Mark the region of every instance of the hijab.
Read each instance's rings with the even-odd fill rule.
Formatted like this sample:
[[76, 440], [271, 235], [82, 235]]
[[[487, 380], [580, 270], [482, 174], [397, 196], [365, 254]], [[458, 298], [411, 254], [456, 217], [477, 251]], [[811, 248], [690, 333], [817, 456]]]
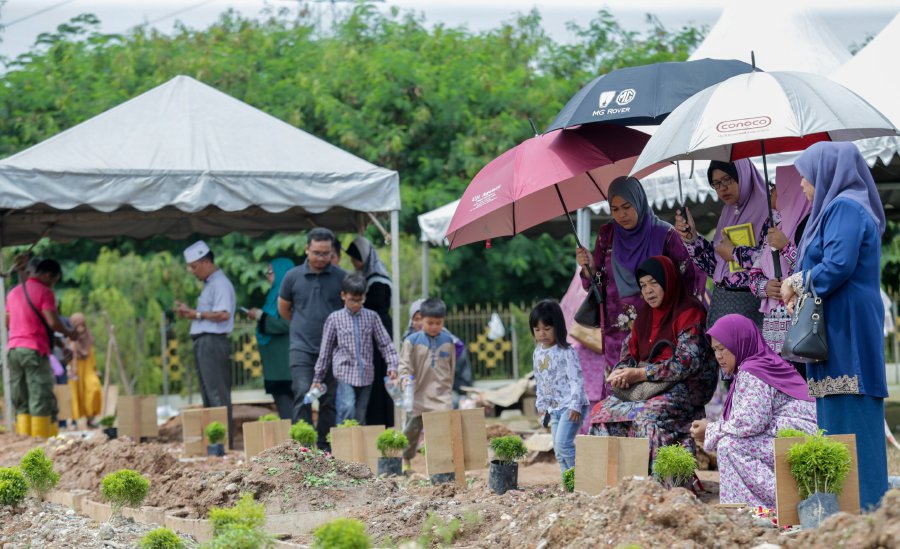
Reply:
[[364, 263], [361, 272], [367, 281], [367, 289], [374, 283], [382, 283], [392, 287], [391, 279], [386, 267], [379, 257], [375, 248], [367, 238], [362, 236], [359, 236], [355, 238], [347, 249], [348, 255]]
[[[781, 230], [786, 236], [790, 243], [798, 243], [796, 232], [803, 219], [810, 213], [811, 205], [802, 191], [800, 184], [801, 176], [793, 166], [781, 166], [776, 169], [777, 209], [781, 216]], [[760, 257], [760, 267], [767, 279], [775, 279], [775, 273], [773, 255], [770, 248], [766, 247]], [[760, 311], [767, 314], [781, 303], [779, 299], [765, 298], [761, 304]], [[790, 270], [788, 263], [779, 253], [782, 274], [786, 277]]]
[[412, 302], [409, 307], [409, 317], [407, 329], [404, 335], [404, 339], [412, 333], [413, 333], [413, 318], [416, 313], [420, 311], [421, 305], [425, 300], [423, 299], [417, 299]]
[[663, 253], [666, 238], [672, 226], [658, 218], [652, 210], [642, 185], [638, 179], [631, 177], [619, 177], [613, 181], [609, 188], [609, 202], [615, 197], [621, 197], [635, 208], [638, 218], [636, 226], [627, 230], [617, 223], [613, 222], [612, 268], [619, 296], [624, 297], [638, 294], [641, 290], [634, 274], [636, 269], [648, 258]]
[[[287, 272], [294, 268], [294, 262], [286, 258], [276, 258], [271, 261], [271, 267], [273, 271], [273, 283], [267, 294], [265, 304], [261, 310], [266, 314], [277, 318], [279, 314], [278, 309], [278, 297], [280, 288]], [[259, 332], [261, 331], [257, 330], [256, 335], [258, 345], [266, 345], [271, 341], [272, 335]]]
[[80, 313], [73, 313], [69, 319], [73, 329], [77, 330], [79, 326], [84, 326], [84, 332], [78, 332], [78, 339], [72, 343], [72, 347], [77, 359], [87, 359], [89, 356], [94, 343], [94, 339], [88, 328], [84, 314]]
[[[722, 170], [738, 182], [739, 188], [739, 198], [737, 204], [724, 206], [718, 222], [712, 245], [717, 246], [723, 237], [723, 228], [748, 223], [752, 223], [752, 230], [755, 238], [759, 238], [759, 233], [769, 214], [765, 185], [762, 177], [749, 159], [742, 159], [731, 163], [716, 161], [711, 162], [708, 171], [708, 181], [712, 184], [712, 172], [717, 169]], [[715, 282], [721, 282], [729, 273], [728, 262], [716, 254], [716, 265], [713, 278]]]
[[676, 345], [679, 334], [692, 325], [704, 326], [706, 321], [706, 311], [702, 304], [687, 291], [681, 277], [672, 260], [665, 256], [654, 256], [643, 262], [634, 275], [638, 279], [648, 274], [661, 285], [664, 292], [662, 303], [655, 309], [644, 303], [641, 307], [633, 326], [629, 349], [631, 356], [640, 362], [661, 360], [671, 357], [672, 349], [650, 356], [654, 345], [660, 341], [666, 341]]
[[800, 246], [801, 262], [807, 246], [821, 225], [826, 210], [833, 201], [839, 198], [849, 199], [861, 205], [872, 218], [881, 234], [885, 231], [886, 223], [884, 209], [871, 174], [865, 161], [856, 146], [848, 142], [819, 142], [806, 149], [794, 163], [797, 170], [815, 189], [810, 216]]
[[[714, 338], [735, 355], [736, 371], [742, 371], [750, 374], [777, 390], [797, 400], [812, 402], [813, 398], [809, 396], [807, 384], [793, 366], [778, 355], [766, 344], [760, 331], [754, 322], [741, 315], [731, 314], [722, 317], [708, 330], [707, 335]], [[725, 420], [729, 419], [736, 383], [732, 383], [726, 398], [722, 416]]]

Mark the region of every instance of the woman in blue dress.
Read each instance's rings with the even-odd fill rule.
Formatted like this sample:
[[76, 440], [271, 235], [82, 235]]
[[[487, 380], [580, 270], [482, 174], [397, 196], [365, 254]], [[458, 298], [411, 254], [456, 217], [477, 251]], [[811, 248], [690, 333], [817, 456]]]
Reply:
[[818, 425], [830, 435], [855, 433], [857, 445], [861, 509], [867, 509], [878, 505], [887, 488], [887, 463], [884, 430], [884, 398], [888, 396], [882, 335], [884, 313], [880, 295], [880, 266], [881, 238], [886, 226], [884, 210], [867, 165], [856, 147], [850, 143], [821, 142], [809, 147], [794, 164], [802, 176], [801, 185], [813, 206], [800, 246], [802, 270], [786, 279], [782, 287], [782, 296], [791, 309], [808, 276], [824, 304], [829, 356], [827, 361], [809, 364], [807, 368], [809, 392], [816, 400]]

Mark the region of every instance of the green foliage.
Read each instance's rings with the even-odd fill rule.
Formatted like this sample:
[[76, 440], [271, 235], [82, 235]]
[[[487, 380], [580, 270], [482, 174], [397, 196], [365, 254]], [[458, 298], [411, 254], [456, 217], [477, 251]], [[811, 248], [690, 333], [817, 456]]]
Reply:
[[461, 536], [466, 527], [473, 528], [482, 522], [483, 518], [477, 513], [473, 512], [468, 512], [464, 513], [462, 519], [455, 517], [448, 520], [444, 520], [433, 512], [429, 511], [426, 521], [422, 524], [421, 534], [417, 540], [418, 547], [442, 547], [449, 546]]
[[801, 499], [805, 499], [817, 492], [840, 495], [846, 477], [850, 469], [851, 457], [849, 449], [844, 443], [825, 437], [821, 429], [816, 435], [805, 435], [805, 441], [791, 446], [788, 451], [787, 458], [791, 473], [797, 482]]
[[107, 475], [101, 480], [101, 493], [111, 504], [113, 517], [117, 515], [124, 506], [136, 507], [142, 504], [148, 493], [150, 484], [149, 480], [136, 471], [123, 469]]
[[490, 446], [498, 460], [503, 463], [511, 464], [522, 458], [527, 454], [527, 450], [521, 438], [517, 435], [511, 435], [507, 436], [497, 437], [490, 440]]
[[289, 434], [291, 438], [307, 448], [314, 448], [318, 438], [318, 434], [315, 428], [304, 421], [300, 420], [295, 424], [291, 426]]
[[806, 432], [797, 429], [789, 428], [784, 428], [777, 431], [776, 438], [788, 438], [803, 437], [808, 436]]
[[213, 421], [206, 426], [204, 432], [210, 444], [218, 444], [223, 441], [227, 434], [227, 429], [221, 422]]
[[105, 416], [99, 420], [99, 425], [105, 428], [112, 428], [115, 423], [116, 417], [111, 415], [109, 416]]
[[409, 440], [403, 433], [393, 429], [386, 429], [377, 437], [376, 446], [383, 457], [399, 457], [402, 452], [409, 446]]
[[204, 549], [268, 549], [274, 547], [274, 538], [269, 534], [263, 530], [258, 528], [254, 529], [242, 524], [229, 524], [222, 529], [211, 541], [201, 546]]
[[280, 418], [277, 414], [271, 413], [267, 414], [265, 414], [259, 417], [258, 420], [260, 422], [269, 422], [278, 421], [281, 419]]
[[567, 470], [563, 473], [562, 478], [563, 486], [566, 492], [574, 492], [575, 482], [575, 469], [574, 467]]
[[28, 485], [25, 477], [18, 467], [4, 467], [0, 469], [0, 505], [11, 506], [17, 506], [25, 499], [28, 489]]
[[313, 548], [320, 549], [370, 549], [371, 541], [366, 531], [365, 525], [358, 520], [346, 518], [340, 518], [327, 523], [315, 530], [314, 535]]
[[213, 536], [217, 537], [229, 526], [237, 525], [253, 530], [261, 529], [265, 523], [265, 509], [264, 505], [255, 501], [253, 494], [243, 493], [236, 504], [232, 507], [214, 507], [209, 510], [208, 518], [213, 528]]
[[652, 469], [654, 478], [665, 486], [669, 488], [687, 485], [692, 479], [698, 464], [695, 458], [688, 449], [683, 446], [676, 444], [658, 449]]
[[140, 549], [184, 549], [185, 545], [183, 540], [171, 529], [161, 527], [147, 533], [140, 541]]
[[20, 461], [19, 467], [25, 477], [29, 487], [39, 500], [43, 500], [47, 493], [55, 487], [59, 481], [60, 475], [53, 468], [53, 462], [45, 454], [43, 448], [37, 447], [26, 453]]

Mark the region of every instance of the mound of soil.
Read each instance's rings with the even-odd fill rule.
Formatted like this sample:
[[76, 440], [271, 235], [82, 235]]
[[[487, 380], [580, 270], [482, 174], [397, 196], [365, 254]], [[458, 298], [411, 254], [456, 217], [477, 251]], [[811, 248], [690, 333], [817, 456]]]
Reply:
[[844, 513], [839, 513], [823, 522], [817, 530], [802, 532], [792, 539], [785, 542], [782, 546], [792, 549], [798, 549], [810, 547], [852, 547], [858, 549], [868, 549], [900, 547], [900, 490], [890, 490], [884, 497], [880, 508], [874, 513], [862, 515], [851, 515]]

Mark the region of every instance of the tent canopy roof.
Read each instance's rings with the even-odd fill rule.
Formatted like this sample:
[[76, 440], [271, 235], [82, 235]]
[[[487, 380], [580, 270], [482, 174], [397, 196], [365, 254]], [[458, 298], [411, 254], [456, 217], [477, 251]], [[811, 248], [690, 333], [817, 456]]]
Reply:
[[353, 212], [386, 212], [400, 209], [399, 174], [374, 165], [191, 78], [182, 75], [28, 149], [0, 161], [0, 209], [3, 213], [2, 245], [29, 242], [47, 233], [57, 241], [83, 237], [101, 240], [121, 236], [143, 238], [159, 234], [181, 239], [193, 233], [220, 235], [235, 231], [258, 234], [275, 230], [295, 231], [323, 224], [339, 231], [356, 229], [365, 221]]

